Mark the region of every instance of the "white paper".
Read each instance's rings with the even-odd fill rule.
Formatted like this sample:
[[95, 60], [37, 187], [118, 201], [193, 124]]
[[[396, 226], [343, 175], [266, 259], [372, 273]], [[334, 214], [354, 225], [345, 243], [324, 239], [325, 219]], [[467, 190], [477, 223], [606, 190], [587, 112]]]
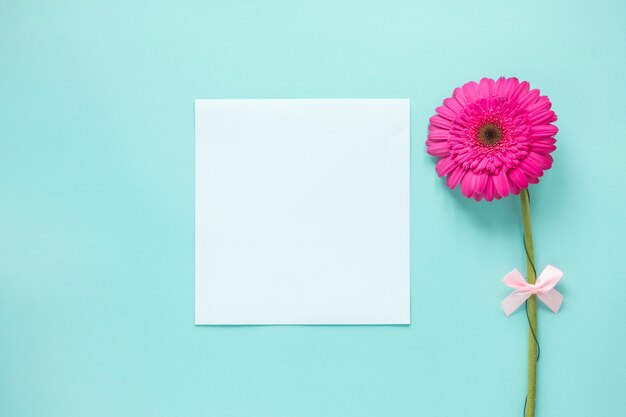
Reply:
[[196, 301], [195, 322], [201, 324], [408, 324], [410, 320], [409, 235], [409, 99], [283, 99], [277, 100], [195, 100], [196, 139]]

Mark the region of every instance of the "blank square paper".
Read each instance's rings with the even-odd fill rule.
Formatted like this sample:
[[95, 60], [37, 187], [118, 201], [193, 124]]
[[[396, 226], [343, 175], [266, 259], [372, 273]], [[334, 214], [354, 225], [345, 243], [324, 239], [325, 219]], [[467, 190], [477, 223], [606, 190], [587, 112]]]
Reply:
[[409, 99], [283, 99], [277, 100], [195, 100], [196, 146], [195, 324], [229, 325], [246, 324], [406, 324], [410, 323], [409, 233]]

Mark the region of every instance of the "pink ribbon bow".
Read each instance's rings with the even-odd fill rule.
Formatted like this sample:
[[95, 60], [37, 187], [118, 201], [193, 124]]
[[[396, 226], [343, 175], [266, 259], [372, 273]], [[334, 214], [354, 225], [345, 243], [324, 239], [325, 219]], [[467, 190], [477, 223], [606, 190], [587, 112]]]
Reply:
[[529, 284], [518, 270], [515, 269], [506, 275], [503, 280], [504, 283], [515, 290], [500, 303], [507, 317], [511, 314], [528, 299], [531, 295], [535, 295], [555, 313], [557, 313], [564, 297], [554, 288], [564, 273], [552, 265], [548, 265], [539, 276], [536, 280], [535, 284]]

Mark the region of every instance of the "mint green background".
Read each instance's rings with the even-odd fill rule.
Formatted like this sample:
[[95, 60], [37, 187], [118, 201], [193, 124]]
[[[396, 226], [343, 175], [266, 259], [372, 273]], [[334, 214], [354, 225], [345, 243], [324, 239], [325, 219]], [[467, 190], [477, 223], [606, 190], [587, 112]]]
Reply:
[[[144, 416], [295, 417], [344, 416], [521, 416], [525, 390], [526, 344], [525, 318], [521, 311], [506, 319], [498, 304], [509, 291], [499, 280], [512, 268], [524, 269], [518, 198], [480, 205], [446, 189], [424, 147], [428, 117], [455, 86], [482, 76], [517, 75], [552, 97], [560, 129], [554, 167], [532, 191], [538, 267], [551, 263], [566, 271], [560, 289], [566, 297], [562, 311], [556, 316], [542, 306], [539, 312], [542, 353], [539, 369], [538, 416], [626, 416], [624, 393], [626, 374], [626, 277], [624, 271], [626, 147], [626, 3], [619, 1], [277, 1], [50, 1], [0, 0], [0, 417]], [[412, 322], [411, 326], [195, 327], [193, 323], [194, 277], [194, 98], [259, 98], [322, 97], [409, 97], [412, 108]]]

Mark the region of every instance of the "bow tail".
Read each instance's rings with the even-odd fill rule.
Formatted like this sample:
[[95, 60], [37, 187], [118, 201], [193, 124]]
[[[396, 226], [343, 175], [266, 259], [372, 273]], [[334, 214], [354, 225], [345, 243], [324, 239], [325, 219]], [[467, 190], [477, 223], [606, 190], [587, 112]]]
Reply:
[[517, 290], [509, 294], [505, 299], [501, 301], [501, 305], [504, 312], [508, 317], [531, 296], [530, 292]]
[[555, 289], [553, 288], [548, 291], [537, 293], [537, 297], [555, 313], [558, 313], [563, 300], [563, 296]]

